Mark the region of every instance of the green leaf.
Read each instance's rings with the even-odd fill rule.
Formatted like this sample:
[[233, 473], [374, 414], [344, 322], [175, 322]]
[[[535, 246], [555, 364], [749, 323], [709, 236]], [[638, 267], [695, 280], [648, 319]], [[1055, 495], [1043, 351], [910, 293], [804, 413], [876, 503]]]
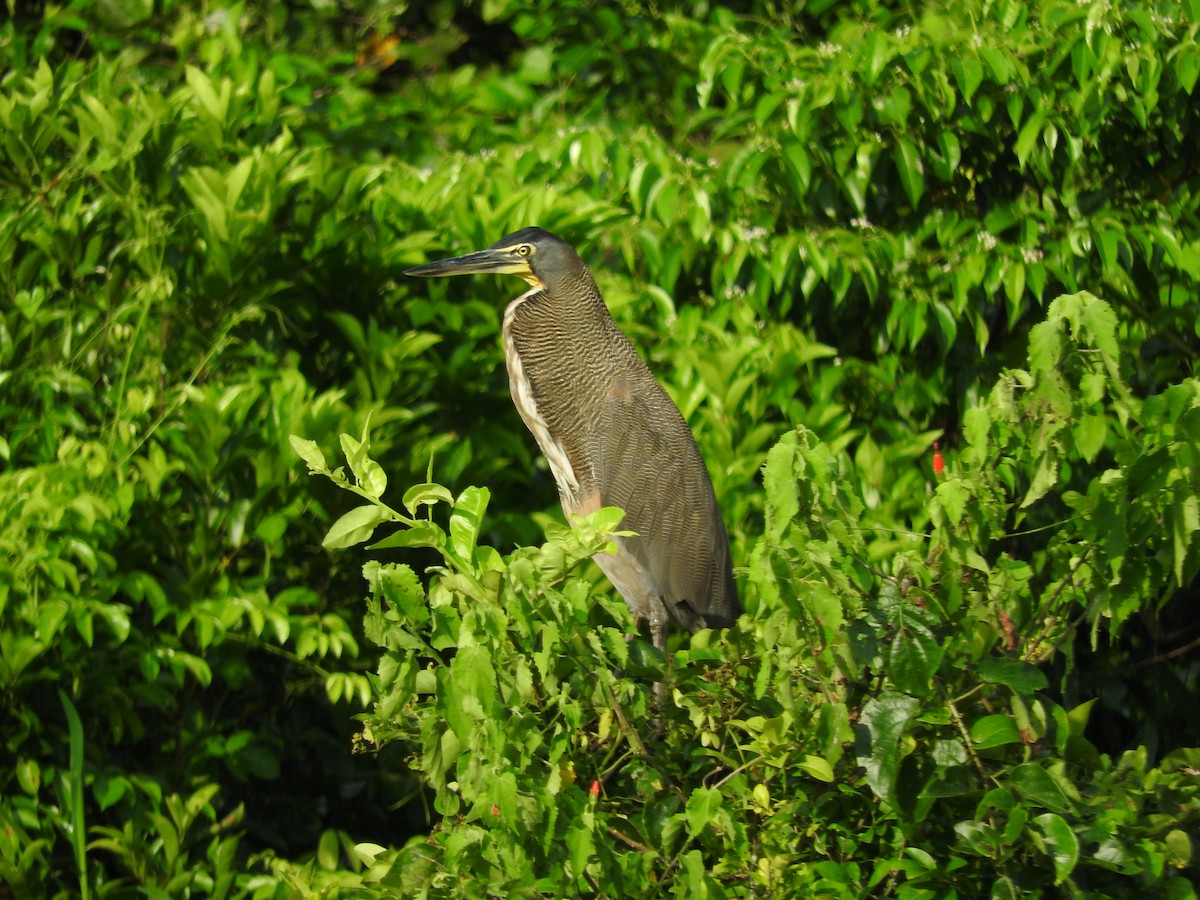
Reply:
[[994, 47], [984, 46], [979, 50], [981, 55], [991, 71], [996, 82], [1001, 85], [1005, 85], [1010, 81], [1015, 69], [1006, 52]]
[[[1193, 40], [1182, 44], [1176, 48], [1174, 59], [1175, 73], [1181, 87], [1186, 94], [1193, 95], [1200, 73], [1200, 47]], [[1193, 21], [1197, 18], [1193, 14]]]
[[977, 748], [982, 750], [1013, 743], [1020, 743], [1020, 736], [1015, 723], [1010, 717], [1002, 715], [987, 715], [978, 720], [971, 726], [970, 735]]
[[381, 466], [369, 457], [369, 444], [366, 433], [367, 425], [364, 425], [364, 432], [361, 441], [345, 433], [340, 436], [341, 445], [349, 466], [359, 486], [371, 497], [379, 498], [386, 488], [387, 477]]
[[973, 96], [983, 80], [983, 67], [979, 60], [973, 57], [958, 57], [951, 61], [951, 69], [957, 81], [965, 103], [970, 107]]
[[784, 145], [783, 153], [786, 170], [792, 183], [793, 194], [800, 199], [806, 195], [811, 181], [812, 173], [812, 164], [809, 156], [805, 149], [799, 142], [791, 141]]
[[699, 849], [692, 849], [683, 856], [684, 881], [682, 886], [685, 892], [683, 896], [695, 898], [706, 898], [710, 896], [707, 883], [704, 859], [703, 855]]
[[169, 659], [170, 663], [175, 667], [186, 672], [196, 679], [201, 686], [208, 686], [212, 680], [212, 673], [211, 668], [203, 658], [186, 652], [175, 651]]
[[856, 732], [856, 750], [858, 763], [866, 770], [868, 783], [878, 798], [891, 802], [894, 796], [900, 764], [904, 756], [902, 739], [909, 723], [918, 713], [920, 705], [918, 699], [905, 695], [886, 692], [880, 696], [872, 699], [864, 706]]
[[1047, 494], [1058, 482], [1059, 465], [1057, 455], [1053, 450], [1048, 450], [1039, 457], [1038, 465], [1028, 491], [1019, 508], [1027, 508]]
[[1094, 243], [1100, 257], [1105, 273], [1112, 273], [1118, 269], [1118, 242], [1120, 235], [1117, 231], [1106, 229], [1095, 232]]
[[1080, 320], [1082, 326], [1090, 333], [1091, 341], [1101, 352], [1114, 361], [1119, 358], [1120, 352], [1117, 336], [1118, 319], [1113, 309], [1109, 304], [1087, 292], [1083, 292], [1078, 295], [1082, 305]]
[[461, 564], [466, 565], [474, 558], [474, 551], [482, 527], [483, 519], [491, 494], [486, 488], [470, 487], [462, 492], [455, 502], [449, 525], [450, 547], [454, 556]]
[[768, 451], [766, 463], [763, 468], [764, 487], [767, 505], [767, 535], [777, 543], [799, 511], [799, 506], [794, 468], [796, 434], [792, 431]]
[[589, 861], [595, 853], [594, 831], [584, 823], [572, 825], [568, 830], [566, 836], [566, 843], [569, 853], [569, 859], [571, 875], [576, 878], [582, 877]]
[[367, 548], [372, 550], [408, 547], [425, 547], [440, 550], [444, 549], [446, 545], [446, 535], [443, 529], [435, 523], [427, 520], [418, 520], [405, 525], [400, 530], [372, 544]]
[[214, 88], [212, 82], [205, 73], [188, 64], [185, 68], [185, 75], [187, 83], [199, 105], [220, 125], [224, 126], [228, 115], [229, 93], [229, 83], [223, 83], [220, 97]]
[[939, 133], [938, 140], [946, 166], [944, 179], [948, 181], [956, 170], [961, 160], [962, 153], [960, 141], [954, 131], [944, 130]]
[[130, 787], [130, 781], [123, 777], [111, 777], [104, 774], [98, 774], [95, 778], [93, 785], [93, 796], [102, 810], [108, 809], [120, 800], [127, 792]]
[[1193, 845], [1193, 840], [1186, 831], [1177, 828], [1172, 830], [1164, 837], [1163, 842], [1169, 864], [1178, 869], [1185, 869], [1191, 865], [1195, 855]]
[[[1188, 494], [1172, 507], [1171, 518], [1174, 572], [1178, 586], [1189, 585], [1198, 565], [1195, 556], [1194, 536], [1200, 529], [1200, 498], [1195, 494]], [[1189, 556], [1193, 557], [1189, 564]]]
[[687, 802], [685, 810], [687, 818], [688, 833], [693, 836], [698, 835], [713, 819], [721, 808], [723, 801], [723, 797], [720, 790], [716, 788], [697, 787], [692, 793]]
[[329, 549], [338, 549], [353, 546], [369, 540], [376, 527], [391, 518], [389, 511], [384, 507], [373, 505], [359, 507], [346, 513], [335, 522], [324, 537], [322, 544]]
[[389, 604], [412, 622], [422, 623], [428, 620], [429, 614], [424, 587], [417, 575], [410, 566], [402, 564], [381, 564], [375, 561], [369, 561], [363, 565], [363, 574], [369, 583], [372, 594], [384, 596]]
[[898, 139], [896, 143], [896, 152], [893, 157], [902, 184], [910, 202], [914, 208], [918, 206], [924, 192], [924, 166], [915, 146], [910, 141], [903, 139]]
[[481, 724], [495, 720], [496, 678], [490, 654], [484, 647], [476, 646], [460, 646], [450, 666], [450, 675], [444, 705], [444, 714], [455, 734], [464, 746], [470, 746], [481, 737]]
[[1048, 112], [1042, 108], [1032, 114], [1022, 127], [1015, 143], [1014, 148], [1020, 168], [1024, 169], [1027, 161], [1037, 141], [1041, 135], [1044, 126], [1048, 118]]
[[115, 144], [121, 129], [120, 125], [112, 113], [99, 98], [85, 93], [80, 99], [90, 115], [89, 128], [103, 144]]
[[319, 838], [317, 848], [317, 861], [321, 868], [330, 871], [337, 869], [340, 858], [340, 844], [337, 831], [331, 829], [324, 829]]
[[238, 162], [225, 176], [226, 191], [225, 202], [226, 208], [231, 211], [236, 209], [256, 159], [252, 156], [247, 156]]
[[1063, 351], [1063, 335], [1061, 326], [1058, 321], [1048, 320], [1034, 325], [1029, 334], [1029, 355], [1030, 370], [1035, 373], [1055, 371]]
[[1072, 804], [1054, 777], [1039, 764], [1030, 762], [1021, 764], [1013, 768], [1008, 776], [1008, 782], [1031, 801], [1048, 810], [1059, 812], [1069, 812]]
[[97, 604], [96, 613], [107, 625], [118, 643], [123, 643], [129, 636], [131, 629], [131, 622], [126, 608], [115, 604]]
[[862, 55], [865, 66], [861, 73], [865, 85], [872, 86], [877, 82], [884, 69], [895, 53], [895, 48], [890, 36], [879, 29], [871, 29], [866, 35], [862, 45]]
[[810, 755], [805, 756], [804, 760], [799, 762], [798, 767], [813, 778], [826, 783], [833, 783], [835, 778], [833, 770], [828, 761], [821, 757]]
[[1073, 427], [1072, 434], [1076, 448], [1082, 458], [1088, 462], [1093, 462], [1105, 445], [1107, 434], [1107, 419], [1102, 413], [1083, 413]]
[[[19, 785], [24, 792], [35, 797], [41, 785], [41, 770], [37, 761], [32, 759], [21, 759], [16, 763], [15, 772]], [[97, 786], [100, 780], [104, 776], [97, 776]], [[98, 786], [95, 790], [99, 798], [99, 790]]]
[[254, 535], [268, 545], [280, 542], [286, 533], [290, 521], [287, 515], [279, 513], [273, 513], [262, 518], [255, 527]]
[[70, 609], [69, 605], [64, 600], [46, 600], [39, 604], [37, 611], [37, 634], [44, 642], [55, 638]]
[[1033, 664], [1020, 659], [986, 659], [979, 666], [979, 677], [984, 682], [1004, 684], [1018, 694], [1025, 696], [1047, 689], [1048, 682], [1043, 672]]
[[976, 454], [982, 455], [987, 446], [992, 423], [987, 409], [982, 406], [974, 406], [967, 410], [963, 418], [963, 431], [969, 445]]
[[60, 688], [58, 693], [68, 727], [69, 766], [65, 781], [65, 804], [70, 816], [69, 842], [74, 851], [75, 862], [82, 897], [86, 899], [89, 895], [88, 887], [89, 883], [86, 865], [86, 834], [83, 789], [84, 733], [81, 719], [71, 698]]
[[898, 630], [890, 645], [886, 672], [889, 678], [898, 689], [914, 695], [924, 697], [929, 695], [931, 681], [939, 666], [942, 656], [942, 650], [936, 637], [926, 629], [914, 626], [906, 626]]
[[942, 346], [952, 346], [957, 338], [958, 330], [958, 323], [956, 315], [947, 304], [939, 300], [935, 300], [929, 304], [929, 308], [933, 313], [942, 336]]
[[987, 858], [992, 858], [996, 856], [999, 850], [999, 838], [995, 828], [986, 822], [974, 821], [961, 821], [954, 824], [954, 831], [965, 848], [977, 855]]
[[1079, 861], [1080, 851], [1079, 841], [1071, 827], [1061, 816], [1055, 813], [1047, 813], [1034, 817], [1033, 821], [1040, 830], [1045, 850], [1053, 861], [1056, 885], [1061, 884], [1071, 873]]
[[935, 491], [938, 502], [945, 513], [945, 527], [956, 528], [963, 517], [967, 503], [970, 498], [969, 492], [961, 479], [956, 477], [949, 477], [939, 483]]
[[451, 505], [454, 501], [453, 496], [447, 487], [434, 483], [422, 483], [410, 487], [405, 493], [402, 501], [403, 505], [411, 514], [415, 516], [419, 507], [423, 505], [434, 505], [441, 501]]
[[503, 821], [515, 825], [519, 824], [518, 816], [519, 810], [518, 804], [519, 800], [517, 778], [513, 771], [503, 773], [493, 781], [485, 797], [485, 802], [490, 801], [497, 809], [497, 813]]
[[324, 456], [316, 442], [293, 435], [289, 435], [289, 441], [293, 449], [308, 466], [310, 471], [315, 474], [323, 474], [328, 472], [327, 464]]
[[1025, 288], [1025, 267], [1020, 261], [1010, 260], [1005, 264], [1003, 282], [1006, 296], [1012, 305], [1019, 304], [1023, 296]]
[[358, 474], [360, 486], [372, 497], [379, 498], [386, 491], [387, 479], [386, 473], [380, 465], [370, 458], [365, 458]]

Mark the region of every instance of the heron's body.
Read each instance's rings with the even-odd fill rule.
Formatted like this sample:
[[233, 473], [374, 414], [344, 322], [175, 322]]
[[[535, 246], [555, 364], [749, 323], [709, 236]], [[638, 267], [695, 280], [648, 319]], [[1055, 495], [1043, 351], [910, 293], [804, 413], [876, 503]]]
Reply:
[[494, 271], [521, 275], [533, 287], [507, 306], [503, 327], [505, 356], [513, 401], [550, 465], [567, 518], [609, 506], [625, 510], [622, 528], [637, 535], [617, 539], [617, 554], [599, 554], [595, 560], [621, 594], [637, 619], [649, 618], [656, 642], [662, 645], [668, 621], [689, 629], [730, 626], [740, 611], [732, 576], [728, 540], [708, 474], [691, 433], [680, 412], [609, 314], [591, 273], [570, 246], [542, 229], [529, 228], [507, 237], [485, 251], [408, 270], [411, 275], [431, 275]]

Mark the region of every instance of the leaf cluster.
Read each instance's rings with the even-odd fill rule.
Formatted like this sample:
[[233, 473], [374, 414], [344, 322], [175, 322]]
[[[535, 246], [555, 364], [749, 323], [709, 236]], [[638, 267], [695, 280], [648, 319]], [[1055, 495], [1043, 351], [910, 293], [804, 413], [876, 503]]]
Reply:
[[[1196, 484], [1200, 394], [1194, 381], [1138, 404], [1120, 379], [1112, 308], [1089, 294], [1058, 297], [1032, 336], [1028, 369], [1006, 371], [986, 400], [969, 411], [970, 445], [928, 497], [931, 533], [904, 535], [882, 554], [863, 528], [863, 500], [840, 486], [834, 454], [805, 428], [789, 433], [766, 454], [766, 529], [750, 555], [745, 617], [730, 631], [681, 637], [665, 658], [631, 631], [628, 614], [574, 572], [577, 561], [607, 551], [621, 512], [607, 509], [507, 556], [477, 543], [489, 493], [472, 487], [455, 497], [440, 484], [419, 484], [405, 493], [403, 514], [384, 504], [366, 440], [343, 438], [351, 474], [332, 470], [310, 441], [292, 442], [312, 471], [369, 500], [334, 524], [325, 541], [341, 547], [366, 542], [384, 525], [400, 527], [371, 548], [427, 547], [441, 557], [422, 580], [408, 564], [368, 562], [366, 634], [384, 650], [362, 736], [377, 748], [398, 744], [434, 795], [435, 827], [396, 851], [371, 843], [355, 848], [365, 872], [343, 883], [414, 896], [570, 895], [857, 896], [1195, 896], [1200, 749], [1175, 749], [1153, 766], [1143, 748], [1113, 757], [1098, 750], [1085, 734], [1093, 702], [1065, 707], [1046, 676], [1075, 629], [1120, 631], [1130, 610], [1197, 575], [1198, 527], [1175, 499], [1179, 482]], [[1036, 550], [1016, 538], [1031, 516], [1068, 509], [1049, 542]], [[1075, 491], [1063, 471], [1094, 461], [1098, 427], [1115, 458]], [[1129, 503], [1129, 483], [1148, 466], [1162, 467], [1159, 484]], [[1154, 440], [1167, 405], [1184, 433]]]
[[[446, 892], [476, 890], [484, 873], [525, 891], [866, 893], [965, 894], [1004, 889], [1188, 895], [1195, 701], [1197, 229], [1197, 4], [974, 0], [954, 7], [770, 2], [749, 10], [692, 2], [253, 3], [116, 0], [8, 3], [0, 31], [0, 499], [0, 877], [14, 895], [271, 895], [341, 890], [364, 873]], [[398, 272], [534, 223], [564, 235], [592, 265], [611, 308], [693, 425], [722, 501], [753, 623], [653, 654], [589, 564], [612, 520], [575, 534], [552, 528], [555, 490], [506, 394], [498, 335], [509, 288], [482, 281], [404, 287]], [[371, 614], [363, 625], [358, 569], [338, 553], [388, 522], [402, 526], [371, 575]], [[294, 469], [293, 433], [318, 472], [339, 448], [349, 469], [311, 484]], [[371, 701], [375, 754], [347, 754], [354, 714]], [[415, 486], [393, 510], [387, 484]]]

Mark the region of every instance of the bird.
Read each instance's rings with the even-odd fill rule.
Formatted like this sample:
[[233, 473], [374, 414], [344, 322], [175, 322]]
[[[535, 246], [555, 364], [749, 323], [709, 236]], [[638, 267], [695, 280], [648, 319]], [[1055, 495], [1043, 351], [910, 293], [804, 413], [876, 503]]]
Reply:
[[727, 533], [704, 460], [680, 411], [612, 317], [587, 266], [570, 244], [540, 227], [527, 227], [505, 237], [485, 249], [408, 268], [406, 276], [429, 277], [481, 274], [506, 274], [520, 276], [530, 288], [508, 304], [503, 317], [502, 339], [512, 401], [549, 464], [567, 520], [610, 506], [624, 510], [622, 527], [635, 535], [613, 537], [617, 552], [598, 554], [594, 560], [626, 602], [637, 624], [648, 619], [654, 645], [664, 651], [669, 629], [729, 628], [742, 612], [733, 577]]

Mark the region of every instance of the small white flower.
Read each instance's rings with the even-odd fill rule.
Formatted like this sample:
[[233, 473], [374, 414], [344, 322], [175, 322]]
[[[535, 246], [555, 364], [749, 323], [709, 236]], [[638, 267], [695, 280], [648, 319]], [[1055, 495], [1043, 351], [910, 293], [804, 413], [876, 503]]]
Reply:
[[997, 245], [997, 241], [996, 237], [985, 230], [977, 233], [977, 242], [986, 250], [993, 250]]

